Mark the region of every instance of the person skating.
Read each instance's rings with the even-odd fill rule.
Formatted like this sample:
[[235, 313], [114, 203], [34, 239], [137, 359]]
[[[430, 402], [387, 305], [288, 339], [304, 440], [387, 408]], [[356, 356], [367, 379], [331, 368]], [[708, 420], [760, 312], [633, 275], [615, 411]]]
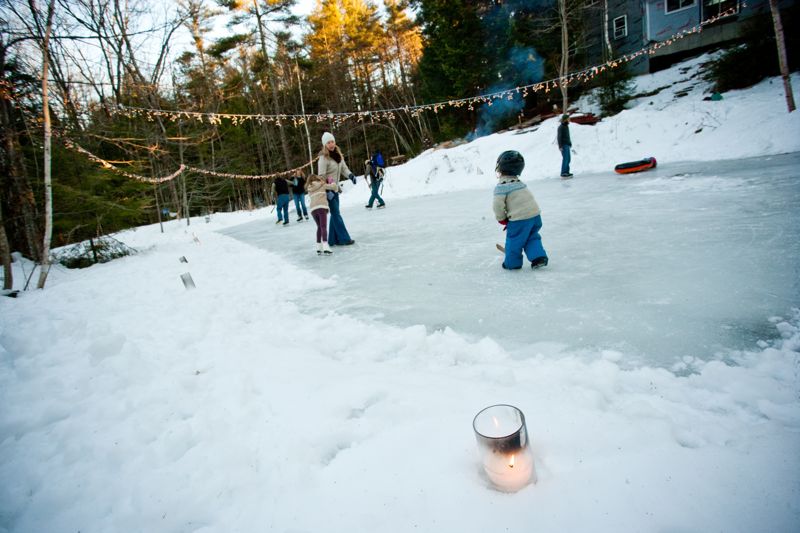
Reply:
[[348, 167], [336, 143], [335, 138], [331, 133], [325, 132], [322, 136], [322, 149], [319, 155], [318, 166], [318, 174], [324, 177], [327, 183], [336, 185], [335, 189], [331, 190], [328, 196], [328, 200], [330, 216], [328, 235], [328, 241], [330, 245], [350, 245], [355, 243], [348, 233], [339, 209], [339, 196], [341, 189], [338, 184], [341, 178], [349, 179], [355, 183], [355, 177]]
[[524, 167], [524, 158], [519, 152], [511, 150], [501, 153], [497, 160], [496, 167], [498, 182], [494, 190], [493, 201], [493, 210], [498, 222], [506, 227], [505, 256], [502, 266], [505, 269], [521, 269], [523, 262], [523, 250], [531, 264], [531, 268], [536, 269], [547, 265], [549, 261], [542, 244], [539, 232], [542, 226], [541, 211], [534, 197], [525, 184], [521, 182], [519, 177]]
[[288, 211], [288, 207], [290, 200], [290, 195], [289, 184], [285, 179], [279, 178], [274, 178], [273, 188], [274, 192], [277, 196], [276, 209], [277, 207], [277, 219], [276, 224], [284, 223], [283, 225], [289, 224]]
[[310, 175], [307, 180], [305, 186], [309, 196], [310, 208], [311, 214], [317, 226], [316, 236], [317, 250], [317, 255], [328, 255], [332, 254], [328, 241], [327, 221], [329, 209], [329, 205], [327, 197], [327, 192], [332, 191], [337, 188], [336, 184], [327, 184], [324, 177], [317, 175]]
[[368, 203], [365, 207], [371, 209], [375, 200], [378, 200], [378, 208], [385, 208], [385, 202], [379, 194], [380, 188], [383, 182], [385, 170], [384, 169], [384, 160], [380, 150], [376, 150], [372, 157], [368, 162], [369, 171], [367, 175], [367, 179], [370, 187], [371, 193]]
[[557, 131], [557, 141], [559, 149], [562, 155], [561, 176], [563, 178], [569, 178], [574, 175], [570, 172], [571, 150], [571, 141], [569, 129], [569, 115], [565, 114], [561, 118], [561, 122]]
[[299, 174], [294, 177], [291, 188], [296, 210], [297, 217], [297, 222], [304, 220], [302, 219], [309, 220], [308, 212], [305, 201], [305, 179], [302, 174]]

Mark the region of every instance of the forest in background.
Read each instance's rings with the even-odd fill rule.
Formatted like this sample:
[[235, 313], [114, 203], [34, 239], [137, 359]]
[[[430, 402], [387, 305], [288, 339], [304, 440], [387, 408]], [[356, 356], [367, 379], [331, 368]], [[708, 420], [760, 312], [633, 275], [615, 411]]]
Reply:
[[[271, 186], [275, 177], [309, 172], [309, 161], [317, 156], [323, 131], [333, 132], [353, 172], [361, 174], [367, 157], [379, 147], [390, 164], [413, 156], [443, 140], [488, 134], [567, 105], [567, 86], [492, 101], [427, 108], [419, 112], [418, 106], [473, 97], [554, 78], [587, 66], [586, 51], [592, 35], [586, 23], [602, 26], [604, 4], [573, 0], [546, 1], [428, 0], [317, 0], [308, 17], [293, 15], [294, 0], [180, 0], [164, 5], [154, 0], [0, 0], [0, 249], [17, 251], [39, 262], [43, 257], [45, 182], [52, 185], [52, 245], [57, 246], [99, 237], [127, 227], [223, 211], [249, 209], [272, 203]], [[605, 78], [569, 86], [570, 99]], [[51, 181], [43, 177], [45, 154], [53, 160]], [[615, 71], [607, 83], [624, 84], [626, 78]], [[51, 124], [52, 150], [43, 140]], [[42, 67], [47, 67], [47, 91], [43, 90]], [[614, 57], [606, 34], [607, 57]], [[168, 180], [180, 168], [188, 169]]]

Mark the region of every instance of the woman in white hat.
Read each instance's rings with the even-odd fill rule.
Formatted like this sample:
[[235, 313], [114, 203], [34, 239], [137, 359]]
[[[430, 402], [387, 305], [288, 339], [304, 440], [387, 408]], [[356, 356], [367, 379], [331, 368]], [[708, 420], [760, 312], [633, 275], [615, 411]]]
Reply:
[[322, 149], [319, 155], [318, 166], [318, 174], [324, 177], [327, 183], [336, 184], [336, 190], [328, 192], [328, 201], [330, 213], [330, 218], [328, 234], [328, 244], [333, 245], [350, 245], [355, 243], [347, 231], [339, 209], [339, 194], [342, 190], [338, 185], [341, 178], [349, 179], [355, 183], [355, 177], [346, 164], [343, 157], [336, 144], [334, 136], [326, 131], [322, 136]]

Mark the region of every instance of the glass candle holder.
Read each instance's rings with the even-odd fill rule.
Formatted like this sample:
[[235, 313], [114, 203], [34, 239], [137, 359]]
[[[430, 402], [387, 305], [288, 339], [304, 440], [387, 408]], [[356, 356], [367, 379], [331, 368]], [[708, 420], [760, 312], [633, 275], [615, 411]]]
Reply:
[[502, 492], [515, 492], [532, 482], [536, 482], [533, 456], [528, 445], [528, 438], [524, 414], [512, 405], [493, 405], [480, 411], [472, 421], [483, 468], [494, 487]]

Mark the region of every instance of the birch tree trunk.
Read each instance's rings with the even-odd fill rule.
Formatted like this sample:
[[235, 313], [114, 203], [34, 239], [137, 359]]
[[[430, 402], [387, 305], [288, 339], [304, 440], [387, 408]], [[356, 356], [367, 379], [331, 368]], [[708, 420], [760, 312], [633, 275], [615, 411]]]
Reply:
[[795, 109], [795, 105], [788, 66], [784, 36], [780, 13], [777, 4], [777, 0], [770, 0], [770, 7], [772, 16], [781, 75], [783, 80], [788, 110], [791, 114]]
[[[45, 202], [45, 228], [44, 232], [40, 274], [37, 286], [38, 290], [44, 288], [50, 267], [50, 248], [53, 225], [52, 192], [51, 165], [51, 124], [49, 110], [48, 77], [49, 40], [51, 32], [55, 0], [50, 0], [47, 9], [47, 17], [44, 29], [44, 36], [42, 42], [42, 55], [43, 59], [42, 72], [42, 95], [44, 130], [44, 180]], [[35, 0], [29, 0], [30, 7], [35, 17]]]
[[569, 64], [569, 52], [568, 29], [567, 24], [568, 18], [566, 0], [559, 0], [559, 16], [561, 24], [561, 45], [562, 51], [561, 60], [559, 68], [559, 86], [562, 97], [562, 113], [566, 113], [568, 108], [568, 92], [566, 80]]
[[609, 32], [609, 21], [608, 0], [604, 0], [603, 15], [603, 31], [604, 39], [606, 47], [606, 61], [612, 59], [612, 48], [610, 43]]

